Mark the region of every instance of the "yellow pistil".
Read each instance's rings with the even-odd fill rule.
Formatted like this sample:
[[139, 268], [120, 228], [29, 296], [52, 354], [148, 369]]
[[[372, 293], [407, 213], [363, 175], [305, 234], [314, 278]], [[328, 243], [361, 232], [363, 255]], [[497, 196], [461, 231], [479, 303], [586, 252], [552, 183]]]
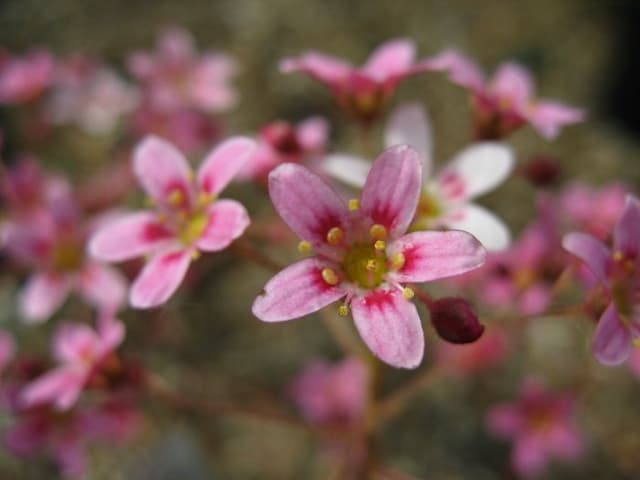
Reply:
[[346, 252], [342, 266], [343, 270], [347, 279], [351, 282], [358, 285], [363, 288], [370, 289], [375, 288], [384, 282], [388, 270], [387, 265], [388, 260], [384, 251], [377, 251], [371, 243], [356, 243]]
[[338, 276], [334, 270], [329, 268], [325, 268], [321, 271], [321, 275], [324, 281], [328, 284], [334, 286], [338, 284], [339, 282]]
[[386, 246], [386, 244], [384, 240], [377, 240], [374, 244], [374, 248], [379, 251], [381, 251], [385, 250]]
[[349, 312], [349, 307], [345, 304], [343, 304], [339, 306], [338, 310], [338, 314], [343, 317], [344, 317], [348, 316]]
[[327, 242], [331, 245], [337, 245], [341, 243], [343, 239], [344, 235], [344, 233], [342, 229], [338, 227], [332, 227], [328, 232], [326, 236]]
[[312, 245], [309, 241], [303, 240], [298, 243], [298, 248], [297, 246], [298, 251], [302, 254], [307, 254], [311, 253], [312, 249]]
[[375, 224], [373, 225], [372, 225], [369, 231], [371, 237], [375, 239], [382, 240], [386, 239], [387, 237], [387, 230], [383, 225], [379, 224]]
[[415, 292], [410, 288], [409, 287], [405, 287], [404, 289], [403, 287], [403, 294], [404, 298], [408, 299], [408, 300], [413, 298], [415, 296]]
[[360, 200], [356, 198], [351, 198], [348, 203], [348, 207], [350, 211], [356, 211], [360, 209]]
[[198, 213], [183, 219], [184, 223], [179, 233], [179, 238], [184, 245], [190, 245], [201, 238], [209, 223], [209, 217], [203, 213]]
[[173, 189], [169, 194], [167, 198], [168, 203], [173, 206], [176, 207], [180, 206], [184, 203], [185, 199], [185, 197], [183, 191], [179, 189]]
[[366, 263], [366, 270], [375, 272], [375, 271], [377, 268], [378, 262], [374, 259], [368, 259]]
[[397, 252], [391, 256], [390, 263], [390, 267], [395, 270], [398, 270], [402, 268], [405, 264], [406, 260], [405, 255], [401, 252]]

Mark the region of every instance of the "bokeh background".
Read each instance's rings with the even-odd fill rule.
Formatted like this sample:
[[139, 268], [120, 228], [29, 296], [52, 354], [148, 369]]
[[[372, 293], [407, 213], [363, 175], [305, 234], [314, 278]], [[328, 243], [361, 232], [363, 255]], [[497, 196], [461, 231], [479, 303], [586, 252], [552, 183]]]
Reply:
[[[472, 56], [489, 71], [506, 58], [520, 61], [534, 71], [540, 95], [587, 108], [590, 117], [584, 125], [567, 128], [556, 142], [548, 143], [526, 128], [510, 138], [516, 152], [527, 157], [537, 153], [555, 155], [562, 163], [564, 177], [600, 184], [621, 179], [639, 191], [640, 78], [639, 33], [640, 5], [635, 1], [579, 0], [427, 0], [421, 1], [271, 0], [157, 1], [128, 0], [4, 0], [0, 5], [0, 45], [13, 53], [43, 45], [58, 54], [77, 52], [97, 54], [124, 72], [124, 58], [133, 49], [152, 49], [158, 32], [169, 26], [181, 26], [193, 33], [200, 49], [223, 49], [236, 57], [241, 69], [236, 82], [242, 99], [236, 109], [225, 117], [230, 131], [250, 133], [277, 117], [295, 121], [317, 113], [331, 120], [333, 141], [345, 152], [358, 140], [325, 90], [303, 76], [279, 74], [278, 59], [312, 48], [342, 56], [358, 64], [382, 41], [399, 35], [415, 40], [420, 57], [431, 56], [446, 47], [456, 46]], [[591, 379], [579, 414], [590, 441], [590, 455], [579, 466], [555, 466], [545, 479], [632, 479], [640, 477], [640, 411], [637, 407], [640, 384], [627, 370], [598, 367], [587, 352], [590, 324], [566, 324], [545, 317], [528, 329], [526, 347], [511, 363], [480, 376], [443, 378], [428, 387], [402, 416], [380, 436], [383, 461], [420, 479], [509, 479], [508, 446], [489, 437], [484, 430], [484, 413], [491, 404], [513, 397], [523, 373], [533, 373], [560, 387], [577, 383], [577, 375]], [[294, 411], [283, 390], [292, 377], [311, 357], [339, 358], [340, 353], [321, 322], [308, 319], [276, 326], [259, 323], [249, 312], [250, 302], [271, 274], [224, 253], [208, 260], [197, 286], [158, 312], [126, 312], [132, 353], [190, 395], [250, 402], [275, 401]], [[320, 443], [307, 432], [284, 425], [236, 416], [205, 417], [177, 410], [150, 396], [145, 404], [149, 413], [143, 435], [133, 445], [96, 450], [91, 479], [325, 479], [332, 473]], [[469, 142], [470, 120], [467, 94], [436, 73], [414, 77], [401, 86], [398, 98], [423, 100], [433, 120], [437, 160], [444, 161]], [[60, 134], [43, 158], [46, 168], [61, 169], [78, 178], [111, 161], [113, 146], [77, 132]], [[515, 180], [484, 199], [518, 232], [533, 216], [534, 192], [523, 180]], [[46, 467], [19, 463], [2, 454], [0, 478], [50, 479]], [[14, 322], [16, 283], [3, 278], [0, 314], [2, 322]], [[250, 212], [258, 217], [270, 207], [251, 187], [235, 187], [233, 193], [248, 202]], [[19, 340], [46, 353], [46, 338], [21, 331]], [[386, 372], [383, 379], [388, 388], [410, 377], [406, 372]], [[425, 363], [429, 362], [435, 338], [429, 338]], [[8, 150], [24, 148], [8, 136]], [[273, 252], [287, 262], [286, 252]], [[28, 147], [39, 154], [39, 144]]]

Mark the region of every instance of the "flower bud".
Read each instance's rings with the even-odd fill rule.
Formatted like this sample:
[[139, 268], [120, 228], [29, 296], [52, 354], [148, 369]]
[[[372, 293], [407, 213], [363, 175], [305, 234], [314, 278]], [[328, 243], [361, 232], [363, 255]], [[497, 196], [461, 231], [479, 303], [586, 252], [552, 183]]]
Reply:
[[459, 344], [471, 343], [477, 340], [483, 333], [485, 328], [480, 322], [470, 303], [465, 299], [453, 297], [445, 297], [435, 301], [429, 306], [432, 323], [438, 334], [442, 339], [452, 343]]
[[527, 164], [523, 166], [522, 171], [523, 176], [533, 185], [537, 187], [547, 187], [552, 185], [557, 182], [562, 172], [559, 163], [555, 157], [547, 155], [536, 155]]

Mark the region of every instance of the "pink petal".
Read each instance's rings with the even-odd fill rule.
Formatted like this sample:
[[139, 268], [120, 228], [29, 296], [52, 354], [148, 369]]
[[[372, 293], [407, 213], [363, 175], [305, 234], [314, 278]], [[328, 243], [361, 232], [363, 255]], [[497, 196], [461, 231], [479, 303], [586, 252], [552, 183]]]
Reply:
[[403, 297], [402, 292], [396, 290], [376, 290], [355, 298], [351, 304], [352, 314], [357, 328], [362, 339], [376, 356], [385, 362], [395, 367], [402, 368], [415, 368], [421, 363], [424, 352], [424, 336], [420, 318], [414, 304]]
[[547, 434], [548, 450], [553, 452], [554, 455], [560, 458], [568, 460], [574, 460], [579, 458], [584, 452], [584, 441], [578, 431], [565, 424], [561, 424], [556, 426]]
[[82, 390], [86, 377], [86, 371], [74, 367], [61, 367], [43, 375], [27, 385], [21, 392], [20, 397], [20, 403], [23, 408], [30, 408], [34, 406], [52, 403], [60, 410], [67, 410], [76, 402]]
[[283, 73], [288, 73], [300, 71], [306, 73], [325, 84], [331, 87], [339, 86], [350, 74], [354, 70], [349, 64], [332, 56], [317, 52], [311, 51], [299, 57], [283, 59], [280, 63], [280, 71]]
[[461, 274], [478, 267], [484, 263], [486, 255], [486, 251], [474, 237], [466, 232], [456, 231], [439, 232], [435, 231], [422, 231], [405, 235], [391, 244], [388, 251], [392, 255], [398, 252], [403, 252], [405, 259], [404, 267], [396, 273], [398, 282], [424, 282]]
[[631, 332], [622, 322], [618, 314], [614, 304], [610, 304], [601, 317], [593, 337], [592, 346], [592, 351], [597, 360], [603, 365], [612, 366], [618, 365], [626, 361], [632, 350], [632, 343]]
[[53, 349], [54, 355], [58, 362], [63, 363], [75, 363], [80, 364], [84, 362], [87, 358], [96, 356], [99, 349], [100, 339], [94, 330], [86, 324], [78, 323], [64, 323], [57, 329], [53, 339]]
[[234, 137], [227, 140], [218, 146], [207, 156], [198, 172], [198, 183], [203, 191], [208, 194], [216, 195], [221, 192], [244, 166], [247, 161], [254, 152], [256, 147], [255, 142], [249, 138], [241, 137]]
[[208, 210], [209, 222], [201, 238], [197, 241], [196, 246], [200, 249], [206, 251], [218, 251], [227, 247], [232, 241], [241, 236], [250, 223], [247, 211], [240, 203], [233, 200], [221, 200], [214, 203]]
[[529, 287], [523, 292], [519, 300], [518, 305], [521, 313], [528, 316], [533, 315], [538, 315], [543, 314], [546, 309], [550, 306], [553, 297], [553, 293], [547, 284], [540, 282]]
[[309, 241], [317, 247], [326, 245], [326, 237], [329, 230], [334, 227], [345, 228], [348, 211], [344, 201], [324, 180], [304, 167], [288, 163], [280, 166], [272, 171], [269, 176], [269, 193], [273, 203], [280, 216], [301, 239]]
[[582, 233], [571, 233], [564, 236], [562, 243], [564, 248], [584, 262], [591, 272], [596, 276], [598, 280], [608, 285], [609, 281], [608, 275], [611, 267], [611, 254], [608, 248], [599, 240], [591, 235]]
[[85, 267], [80, 276], [80, 283], [79, 287], [82, 294], [88, 301], [99, 308], [103, 308], [117, 310], [124, 300], [126, 295], [127, 283], [123, 275], [116, 270], [110, 267], [96, 263], [91, 263]]
[[305, 150], [312, 151], [324, 150], [327, 144], [329, 135], [329, 122], [323, 117], [316, 116], [307, 119], [297, 125], [296, 132], [297, 136], [300, 143]]
[[491, 212], [483, 207], [473, 204], [467, 204], [458, 209], [449, 217], [444, 219], [442, 223], [448, 228], [468, 232], [477, 238], [487, 250], [497, 251], [507, 248], [510, 242], [510, 233], [504, 222]]
[[562, 127], [566, 125], [578, 123], [584, 121], [586, 114], [583, 110], [565, 105], [557, 102], [545, 101], [540, 101], [530, 107], [526, 116], [530, 122], [542, 136], [548, 139], [553, 139], [558, 136]]
[[389, 148], [382, 153], [374, 162], [367, 178], [361, 197], [361, 208], [362, 214], [372, 219], [374, 223], [381, 224], [387, 228], [392, 239], [405, 232], [414, 217], [422, 186], [422, 162], [419, 154], [411, 147], [403, 145]]
[[506, 63], [499, 67], [492, 80], [490, 88], [494, 94], [498, 99], [507, 101], [512, 105], [515, 110], [520, 112], [525, 108], [533, 98], [534, 92], [533, 78], [527, 70], [521, 66], [513, 63]]
[[188, 197], [191, 189], [190, 184], [191, 170], [184, 156], [170, 143], [156, 136], [148, 136], [137, 146], [134, 152], [134, 170], [139, 182], [153, 199], [161, 204], [166, 203], [168, 195], [173, 191], [178, 190]]
[[423, 161], [423, 175], [425, 179], [429, 178], [433, 161], [432, 155], [433, 143], [433, 135], [430, 123], [425, 110], [420, 103], [406, 103], [396, 108], [391, 114], [385, 129], [385, 146], [389, 147], [397, 145], [408, 145], [415, 149], [420, 155]]
[[72, 287], [72, 278], [67, 275], [63, 275], [42, 273], [36, 274], [30, 278], [20, 294], [20, 307], [21, 313], [29, 323], [39, 323], [46, 320], [57, 311], [66, 299]]
[[110, 315], [108, 315], [100, 319], [98, 327], [100, 345], [99, 346], [99, 352], [98, 356], [102, 358], [114, 351], [124, 340], [125, 334], [124, 324]]
[[295, 263], [278, 273], [265, 285], [263, 293], [257, 297], [253, 304], [252, 313], [261, 320], [267, 322], [278, 322], [298, 318], [313, 313], [345, 296], [346, 292], [341, 288], [329, 285], [323, 280], [321, 272], [327, 265], [316, 258], [308, 258]]
[[511, 404], [502, 404], [494, 407], [490, 410], [487, 416], [487, 428], [492, 434], [498, 437], [507, 439], [516, 435], [522, 428], [524, 426], [523, 419], [517, 407]]
[[486, 89], [484, 75], [478, 66], [471, 59], [455, 49], [447, 49], [436, 56], [430, 59], [425, 62], [431, 69], [447, 71], [452, 82], [480, 93]]
[[640, 256], [640, 201], [635, 197], [631, 195], [627, 195], [623, 212], [616, 225], [614, 233], [614, 245], [615, 249], [621, 251], [626, 255], [633, 257]]
[[549, 461], [548, 456], [545, 450], [545, 446], [541, 439], [530, 436], [522, 436], [516, 441], [512, 455], [512, 464], [515, 471], [523, 476], [533, 477], [541, 474]]
[[394, 39], [386, 42], [377, 48], [370, 56], [363, 68], [364, 72], [378, 81], [383, 82], [389, 78], [395, 76], [400, 76], [406, 73], [411, 67], [414, 61], [415, 55], [415, 46], [412, 41], [405, 39]]
[[167, 301], [177, 289], [185, 276], [191, 261], [192, 251], [187, 249], [158, 254], [147, 263], [133, 283], [131, 287], [129, 299], [132, 307], [143, 309], [159, 306]]
[[105, 261], [122, 261], [141, 256], [161, 247], [174, 238], [174, 234], [157, 220], [157, 216], [150, 212], [140, 212], [123, 215], [125, 216], [108, 224], [93, 235], [89, 242], [88, 251], [94, 258]]

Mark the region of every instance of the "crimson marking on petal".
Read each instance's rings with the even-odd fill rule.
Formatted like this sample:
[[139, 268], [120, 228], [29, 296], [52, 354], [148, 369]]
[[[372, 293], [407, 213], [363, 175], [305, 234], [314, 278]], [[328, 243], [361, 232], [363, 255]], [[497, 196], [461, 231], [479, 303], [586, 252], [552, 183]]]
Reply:
[[173, 237], [172, 232], [162, 225], [157, 223], [148, 223], [145, 227], [142, 234], [142, 238], [146, 241], [153, 242], [167, 238]]

